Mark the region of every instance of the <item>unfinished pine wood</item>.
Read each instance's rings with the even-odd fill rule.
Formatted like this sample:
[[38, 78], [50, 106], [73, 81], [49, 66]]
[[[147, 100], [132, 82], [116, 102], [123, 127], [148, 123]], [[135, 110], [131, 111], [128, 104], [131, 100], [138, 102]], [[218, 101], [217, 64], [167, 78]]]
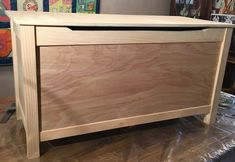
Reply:
[[19, 40], [21, 38], [20, 33], [21, 35], [21, 26], [17, 24], [14, 22], [12, 22], [12, 27], [15, 33], [15, 35]]
[[159, 30], [151, 31], [127, 31], [129, 30], [123, 31], [92, 31], [72, 30], [66, 27], [36, 27], [37, 39], [37, 46], [60, 45], [68, 45], [91, 44], [124, 44], [147, 43], [159, 43], [192, 42], [215, 42], [222, 41], [224, 35], [223, 34], [224, 29], [212, 28], [200, 30], [184, 31], [163, 31]]
[[25, 115], [25, 110], [24, 97], [25, 99], [24, 92], [24, 77], [23, 66], [22, 55], [21, 46], [21, 42], [17, 36], [16, 38], [16, 42], [17, 54], [16, 52], [17, 58], [17, 68], [16, 66], [18, 74], [17, 78], [18, 86], [19, 99], [18, 102], [21, 105], [22, 111]]
[[26, 126], [27, 126], [25, 114], [23, 111], [23, 107], [20, 101], [19, 104], [18, 110], [17, 110], [21, 118], [19, 118], [23, 121], [22, 122], [26, 133]]
[[232, 35], [233, 29], [227, 28], [224, 31], [224, 37], [221, 45], [219, 57], [217, 65], [217, 68], [215, 76], [215, 80], [212, 94], [211, 103], [211, 109], [209, 114], [205, 116], [204, 121], [207, 124], [215, 123], [214, 122], [216, 118], [216, 115], [219, 101], [219, 97], [222, 86], [226, 64], [230, 46]]
[[73, 136], [78, 135], [95, 132], [111, 129], [123, 127], [136, 125], [138, 124], [142, 124], [159, 121], [164, 120], [171, 119], [188, 116], [202, 114], [208, 113], [211, 107], [210, 105], [204, 105], [206, 106], [193, 107], [191, 108], [181, 109], [170, 111], [166, 111], [158, 113], [155, 113], [149, 114], [117, 119], [109, 120], [81, 125], [76, 125], [68, 127], [47, 130], [43, 131], [40, 133], [40, 137], [41, 141], [45, 141], [52, 140], [60, 138]]
[[[14, 68], [16, 68], [17, 74], [19, 75], [14, 75], [14, 79], [15, 77], [17, 80], [17, 85], [18, 97], [19, 95], [17, 102], [18, 106], [16, 111], [22, 121], [26, 132], [27, 124], [26, 117], [25, 104], [24, 87], [25, 82], [24, 81], [23, 60], [22, 62], [22, 58], [21, 43], [19, 36], [21, 35], [17, 34], [16, 37], [15, 41], [16, 49], [17, 53], [16, 51], [15, 55], [17, 58], [17, 64], [14, 65]], [[18, 28], [18, 29], [14, 31], [18, 31], [16, 32], [20, 33], [20, 26], [14, 26], [14, 24], [13, 23], [13, 27], [14, 29]], [[12, 63], [14, 64], [14, 62]], [[16, 90], [16, 87], [15, 88]]]
[[[210, 101], [212, 93], [214, 78], [220, 46], [220, 43], [176, 43], [172, 44], [145, 44], [123, 45], [103, 45], [69, 46], [40, 47], [41, 75], [41, 103], [42, 131], [104, 121], [150, 114], [201, 106], [210, 105]], [[88, 128], [91, 132], [93, 130]]]
[[197, 19], [188, 18], [177, 16], [160, 16], [138, 15], [123, 15], [101, 14], [90, 14], [68, 13], [64, 13], [42, 12], [35, 12], [13, 11], [7, 11], [6, 13], [9, 17], [13, 18], [16, 23], [20, 25], [28, 25], [51, 26], [108, 26], [112, 27], [117, 26], [125, 27], [123, 26], [134, 27], [234, 27], [235, 25], [231, 24], [221, 23], [216, 22]]
[[10, 21], [12, 27], [11, 30], [12, 47], [13, 57], [13, 64], [14, 80], [15, 92], [15, 96], [16, 112], [16, 116], [17, 120], [21, 119], [21, 114], [19, 108], [20, 110], [19, 105], [19, 85], [18, 76], [19, 78], [18, 70], [18, 66], [17, 51], [16, 34], [15, 32], [16, 28], [17, 27], [13, 27], [14, 25], [13, 20]]
[[30, 159], [35, 158], [40, 156], [40, 152], [39, 143], [40, 142], [39, 135], [39, 127], [38, 106], [37, 75], [36, 64], [35, 33], [35, 27], [31, 26], [21, 26], [21, 37], [20, 44], [21, 50], [22, 68], [21, 66], [23, 73], [23, 85], [24, 106], [25, 119], [26, 131], [27, 153], [27, 157]]

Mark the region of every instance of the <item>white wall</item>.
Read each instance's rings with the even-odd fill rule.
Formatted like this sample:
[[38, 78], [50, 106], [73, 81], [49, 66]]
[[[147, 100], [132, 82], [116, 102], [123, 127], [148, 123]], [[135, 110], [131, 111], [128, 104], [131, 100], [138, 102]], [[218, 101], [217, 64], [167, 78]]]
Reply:
[[113, 14], [125, 14], [152, 15], [169, 15], [170, 11], [170, 4], [171, 0], [100, 0], [101, 3], [100, 8], [100, 13]]

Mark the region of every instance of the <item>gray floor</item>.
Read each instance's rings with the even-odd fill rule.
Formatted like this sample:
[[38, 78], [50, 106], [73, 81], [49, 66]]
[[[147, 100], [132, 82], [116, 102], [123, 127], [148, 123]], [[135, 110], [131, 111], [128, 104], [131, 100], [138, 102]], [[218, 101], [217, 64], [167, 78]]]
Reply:
[[13, 68], [10, 66], [0, 66], [0, 99], [8, 98], [9, 97], [14, 96], [14, 85], [13, 72]]

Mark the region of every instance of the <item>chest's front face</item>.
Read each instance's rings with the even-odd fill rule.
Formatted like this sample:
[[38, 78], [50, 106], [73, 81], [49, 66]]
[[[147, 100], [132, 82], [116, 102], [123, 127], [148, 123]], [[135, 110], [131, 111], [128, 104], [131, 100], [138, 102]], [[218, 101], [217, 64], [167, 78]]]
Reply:
[[224, 29], [189, 29], [180, 31], [160, 29], [152, 30], [105, 30], [69, 30], [65, 28], [50, 28], [38, 27], [37, 31], [38, 54], [40, 62], [38, 67], [40, 70], [40, 83], [42, 130], [43, 131], [76, 125], [84, 125], [92, 123], [116, 120], [147, 115], [170, 113], [177, 111], [190, 111], [190, 109], [197, 109], [199, 113], [208, 113], [210, 106], [221, 43], [224, 33]]

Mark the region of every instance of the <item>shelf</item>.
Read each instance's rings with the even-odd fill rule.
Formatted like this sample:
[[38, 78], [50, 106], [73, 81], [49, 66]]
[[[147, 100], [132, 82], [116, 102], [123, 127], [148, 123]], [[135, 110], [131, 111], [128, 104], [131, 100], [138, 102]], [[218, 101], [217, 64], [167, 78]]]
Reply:
[[235, 64], [235, 57], [233, 56], [229, 56], [227, 62], [230, 63]]
[[229, 88], [222, 88], [222, 91], [230, 94], [235, 94], [235, 89], [231, 87]]

